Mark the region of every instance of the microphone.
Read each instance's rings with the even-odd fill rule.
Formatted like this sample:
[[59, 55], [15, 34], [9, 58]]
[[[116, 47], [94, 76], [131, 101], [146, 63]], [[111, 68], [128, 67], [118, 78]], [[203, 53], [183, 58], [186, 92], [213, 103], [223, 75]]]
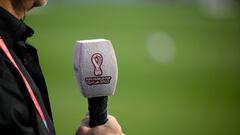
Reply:
[[77, 41], [75, 48], [74, 61], [74, 69], [75, 77], [80, 89], [81, 93], [84, 97], [88, 98], [88, 107], [90, 119], [89, 124], [90, 127], [94, 127], [105, 124], [107, 121], [107, 114], [108, 116], [107, 108], [108, 96], [114, 95], [115, 90], [117, 82], [118, 75], [118, 71], [117, 62], [114, 50], [112, 44], [110, 40], [102, 39], [95, 39], [91, 40], [81, 40]]

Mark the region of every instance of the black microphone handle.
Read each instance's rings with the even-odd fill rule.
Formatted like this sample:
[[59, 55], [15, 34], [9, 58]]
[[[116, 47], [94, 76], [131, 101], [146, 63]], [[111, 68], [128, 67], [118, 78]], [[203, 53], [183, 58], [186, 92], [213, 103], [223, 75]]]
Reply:
[[98, 126], [103, 125], [108, 121], [107, 114], [107, 107], [108, 97], [106, 96], [102, 96], [104, 97], [98, 97], [88, 98], [88, 106], [90, 119], [89, 121], [89, 125], [91, 128], [94, 127]]

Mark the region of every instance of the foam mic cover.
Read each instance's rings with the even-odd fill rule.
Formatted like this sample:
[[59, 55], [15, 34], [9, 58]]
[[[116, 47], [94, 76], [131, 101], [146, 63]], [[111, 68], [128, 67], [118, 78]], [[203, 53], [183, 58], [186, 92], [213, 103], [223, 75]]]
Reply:
[[103, 39], [97, 39], [93, 40], [85, 40], [77, 41], [75, 49], [74, 62], [74, 69], [75, 77], [80, 88], [81, 93], [84, 97], [88, 98], [88, 106], [90, 118], [90, 122], [89, 124], [91, 128], [96, 126], [105, 124], [107, 121], [107, 107], [108, 97], [114, 94], [116, 86], [117, 81], [118, 73], [117, 63], [115, 53], [111, 41]]

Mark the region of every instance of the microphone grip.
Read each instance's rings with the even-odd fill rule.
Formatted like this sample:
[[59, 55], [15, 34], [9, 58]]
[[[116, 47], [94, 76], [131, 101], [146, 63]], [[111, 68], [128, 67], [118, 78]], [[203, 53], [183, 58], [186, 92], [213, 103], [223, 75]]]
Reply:
[[91, 128], [94, 127], [101, 125], [103, 125], [108, 121], [107, 116], [108, 115], [107, 112], [107, 107], [108, 97], [106, 96], [102, 96], [104, 97], [98, 97], [88, 98], [88, 106], [90, 119], [89, 121], [89, 125]]

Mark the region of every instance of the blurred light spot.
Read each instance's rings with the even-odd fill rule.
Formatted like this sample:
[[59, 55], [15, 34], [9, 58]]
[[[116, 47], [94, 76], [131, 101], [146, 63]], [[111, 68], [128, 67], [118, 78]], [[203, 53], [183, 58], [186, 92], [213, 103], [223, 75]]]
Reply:
[[147, 49], [149, 54], [152, 59], [159, 63], [165, 63], [163, 64], [169, 63], [174, 60], [176, 53], [176, 49], [174, 41], [169, 35], [163, 32], [156, 32], [158, 33], [153, 33], [148, 36], [147, 39]]
[[236, 17], [238, 14], [238, 8], [237, 10], [238, 5], [236, 1], [234, 0], [197, 0], [200, 11], [202, 11], [202, 13], [212, 18], [218, 19], [231, 18]]

